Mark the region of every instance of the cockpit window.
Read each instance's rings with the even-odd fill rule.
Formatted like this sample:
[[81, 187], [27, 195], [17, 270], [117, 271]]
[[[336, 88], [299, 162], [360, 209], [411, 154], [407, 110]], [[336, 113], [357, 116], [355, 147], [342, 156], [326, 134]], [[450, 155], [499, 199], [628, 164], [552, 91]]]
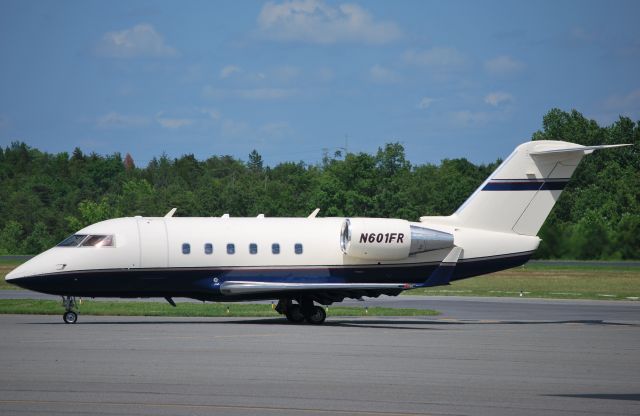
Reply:
[[112, 235], [91, 235], [82, 242], [81, 247], [113, 247], [114, 245], [114, 239]]
[[58, 244], [58, 247], [115, 247], [115, 239], [113, 235], [95, 235], [77, 234], [69, 237], [64, 240]]
[[77, 235], [72, 235], [67, 238], [60, 243], [59, 242], [58, 247], [76, 247], [88, 236], [79, 234]]

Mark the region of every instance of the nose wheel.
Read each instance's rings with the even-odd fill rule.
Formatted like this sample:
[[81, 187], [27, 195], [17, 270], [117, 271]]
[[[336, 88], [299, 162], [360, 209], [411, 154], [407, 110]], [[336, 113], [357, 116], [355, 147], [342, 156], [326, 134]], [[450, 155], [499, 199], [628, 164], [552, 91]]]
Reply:
[[78, 314], [73, 310], [76, 309], [76, 302], [75, 297], [69, 296], [65, 296], [67, 297], [63, 297], [62, 302], [65, 309], [63, 316], [63, 321], [67, 324], [75, 324], [78, 318]]
[[77, 313], [73, 311], [68, 311], [63, 314], [63, 319], [65, 323], [69, 324], [73, 324], [77, 322], [77, 317], [78, 319]]

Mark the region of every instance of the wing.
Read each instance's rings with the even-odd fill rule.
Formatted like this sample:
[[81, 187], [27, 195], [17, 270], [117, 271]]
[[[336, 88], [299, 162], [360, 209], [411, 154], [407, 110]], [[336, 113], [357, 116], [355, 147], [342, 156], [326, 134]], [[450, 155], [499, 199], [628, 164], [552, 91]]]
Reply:
[[239, 297], [260, 297], [264, 296], [285, 297], [307, 296], [321, 304], [330, 304], [334, 302], [340, 302], [346, 298], [358, 299], [364, 296], [369, 297], [377, 297], [381, 295], [395, 296], [405, 290], [413, 288], [412, 284], [361, 284], [339, 283], [284, 283], [237, 281], [226, 281], [220, 284], [220, 292], [226, 296]]
[[414, 284], [404, 283], [299, 283], [273, 282], [247, 281], [224, 281], [219, 285], [220, 292], [224, 295], [232, 297], [256, 297], [267, 297], [294, 298], [300, 296], [306, 296], [321, 304], [327, 305], [336, 302], [340, 302], [346, 298], [377, 297], [381, 295], [398, 296], [402, 291], [416, 288], [448, 285], [453, 274], [455, 267], [462, 252], [461, 248], [456, 246], [452, 249], [439, 266], [423, 283]]

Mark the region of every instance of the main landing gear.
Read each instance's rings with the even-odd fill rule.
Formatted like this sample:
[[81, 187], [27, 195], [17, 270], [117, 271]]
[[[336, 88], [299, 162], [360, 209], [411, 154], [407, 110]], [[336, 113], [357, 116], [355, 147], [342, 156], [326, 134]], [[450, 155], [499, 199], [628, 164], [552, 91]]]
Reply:
[[289, 322], [299, 324], [305, 321], [310, 324], [317, 325], [323, 324], [326, 318], [326, 313], [323, 307], [314, 305], [313, 300], [309, 298], [301, 298], [296, 301], [299, 303], [293, 303], [292, 299], [280, 299], [275, 309], [281, 314], [284, 314]]
[[78, 314], [73, 310], [76, 309], [76, 302], [75, 297], [69, 296], [63, 296], [62, 301], [65, 311], [63, 315], [63, 319], [65, 323], [70, 324], [75, 324], [78, 318]]

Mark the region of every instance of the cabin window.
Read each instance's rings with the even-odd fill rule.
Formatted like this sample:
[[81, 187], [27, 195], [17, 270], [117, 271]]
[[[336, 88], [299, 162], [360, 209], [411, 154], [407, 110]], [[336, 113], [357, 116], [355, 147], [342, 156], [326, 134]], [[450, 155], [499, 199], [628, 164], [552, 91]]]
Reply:
[[213, 245], [210, 243], [205, 243], [204, 246], [204, 250], [205, 254], [209, 255], [213, 253]]
[[296, 243], [294, 247], [295, 251], [295, 254], [299, 255], [303, 253], [303, 245], [300, 243]]
[[272, 254], [280, 254], [280, 247], [279, 243], [273, 243], [272, 246]]
[[250, 254], [257, 254], [258, 250], [257, 244], [256, 243], [253, 243], [249, 244], [249, 250]]
[[60, 247], [76, 247], [88, 236], [79, 234], [77, 235], [72, 235], [67, 238], [61, 242], [56, 246]]
[[190, 254], [190, 244], [188, 243], [183, 243], [182, 246], [182, 253], [186, 255], [189, 254]]
[[228, 245], [227, 243], [227, 254], [229, 254], [231, 255], [235, 253], [235, 245], [233, 243], [229, 243]]

